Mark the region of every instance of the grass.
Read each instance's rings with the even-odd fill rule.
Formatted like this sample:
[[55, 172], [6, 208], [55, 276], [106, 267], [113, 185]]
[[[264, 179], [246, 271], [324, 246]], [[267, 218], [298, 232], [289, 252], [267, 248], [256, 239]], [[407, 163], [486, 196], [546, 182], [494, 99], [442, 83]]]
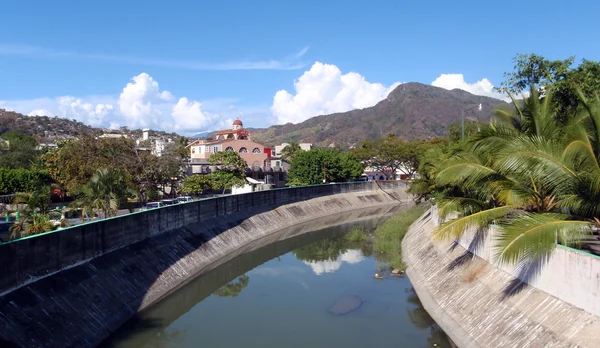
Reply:
[[411, 224], [419, 218], [429, 207], [428, 205], [417, 205], [386, 220], [383, 224], [376, 228], [374, 235], [373, 246], [375, 256], [377, 260], [386, 264], [392, 269], [405, 270], [406, 267], [402, 261], [402, 256], [401, 243]]
[[353, 226], [349, 232], [347, 233], [345, 237], [347, 241], [354, 242], [365, 242], [369, 239], [365, 232], [363, 227], [361, 226]]

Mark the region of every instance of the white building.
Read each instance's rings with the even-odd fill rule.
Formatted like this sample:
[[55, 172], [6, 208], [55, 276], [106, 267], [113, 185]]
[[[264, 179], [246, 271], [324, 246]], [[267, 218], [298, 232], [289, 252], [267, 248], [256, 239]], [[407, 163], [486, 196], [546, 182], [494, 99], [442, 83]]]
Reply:
[[[274, 150], [275, 150], [273, 154], [274, 157], [281, 157], [283, 150], [286, 146], [291, 145], [288, 143], [283, 143], [280, 145], [276, 145]], [[307, 151], [311, 150], [313, 148], [313, 144], [311, 143], [300, 143], [299, 145], [302, 150]]]

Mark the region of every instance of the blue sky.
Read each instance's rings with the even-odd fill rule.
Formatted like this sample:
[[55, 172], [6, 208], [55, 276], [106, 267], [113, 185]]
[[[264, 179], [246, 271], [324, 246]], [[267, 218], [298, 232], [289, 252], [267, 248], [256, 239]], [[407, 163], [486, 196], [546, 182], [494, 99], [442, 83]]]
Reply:
[[296, 123], [316, 114], [348, 110], [372, 105], [383, 98], [397, 83], [415, 81], [450, 88], [462, 88], [475, 93], [494, 96], [490, 86], [501, 83], [503, 72], [512, 70], [512, 58], [518, 53], [537, 53], [552, 59], [562, 59], [573, 55], [580, 59], [600, 60], [600, 48], [597, 43], [596, 15], [600, 10], [600, 1], [563, 2], [487, 1], [333, 1], [183, 1], [175, 2], [153, 1], [41, 1], [14, 1], [3, 4], [2, 29], [0, 33], [0, 106], [28, 114], [33, 111], [77, 119], [98, 126], [147, 126], [187, 133], [224, 127], [237, 116], [245, 120], [245, 126], [263, 126], [290, 121]]

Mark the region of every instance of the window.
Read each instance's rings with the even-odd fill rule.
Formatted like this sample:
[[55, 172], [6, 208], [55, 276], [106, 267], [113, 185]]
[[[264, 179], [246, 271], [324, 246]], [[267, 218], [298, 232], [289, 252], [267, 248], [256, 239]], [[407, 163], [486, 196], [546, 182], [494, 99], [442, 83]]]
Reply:
[[276, 161], [276, 166], [279, 167], [280, 165], [280, 161]]
[[252, 153], [257, 154], [261, 153], [261, 150], [257, 147], [253, 149]]
[[240, 147], [239, 153], [248, 153], [248, 152], [247, 148], [243, 147], [241, 149]]
[[215, 153], [219, 152], [219, 147], [217, 146], [213, 146], [213, 151], [211, 152]]
[[225, 151], [232, 152], [234, 151], [233, 147], [229, 146], [228, 146]]
[[192, 154], [195, 154], [195, 147], [192, 147], [192, 152], [191, 150]]

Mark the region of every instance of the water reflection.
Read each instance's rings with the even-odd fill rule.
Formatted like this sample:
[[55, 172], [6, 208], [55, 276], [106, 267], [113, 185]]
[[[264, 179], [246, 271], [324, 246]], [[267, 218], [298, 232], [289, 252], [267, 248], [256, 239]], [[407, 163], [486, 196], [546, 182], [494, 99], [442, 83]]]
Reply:
[[[122, 347], [195, 347], [199, 346], [220, 347], [246, 346], [259, 347], [330, 347], [334, 346], [355, 347], [384, 347], [388, 346], [417, 347], [448, 346], [445, 336], [422, 307], [408, 280], [389, 276], [382, 280], [373, 279], [373, 273], [389, 267], [385, 260], [373, 254], [372, 239], [361, 242], [350, 242], [344, 235], [353, 225], [349, 224], [307, 234], [274, 243], [240, 256], [194, 280], [188, 285], [132, 320], [104, 345]], [[359, 225], [371, 236], [376, 223], [364, 221]], [[334, 316], [330, 310], [334, 307], [342, 315]]]

